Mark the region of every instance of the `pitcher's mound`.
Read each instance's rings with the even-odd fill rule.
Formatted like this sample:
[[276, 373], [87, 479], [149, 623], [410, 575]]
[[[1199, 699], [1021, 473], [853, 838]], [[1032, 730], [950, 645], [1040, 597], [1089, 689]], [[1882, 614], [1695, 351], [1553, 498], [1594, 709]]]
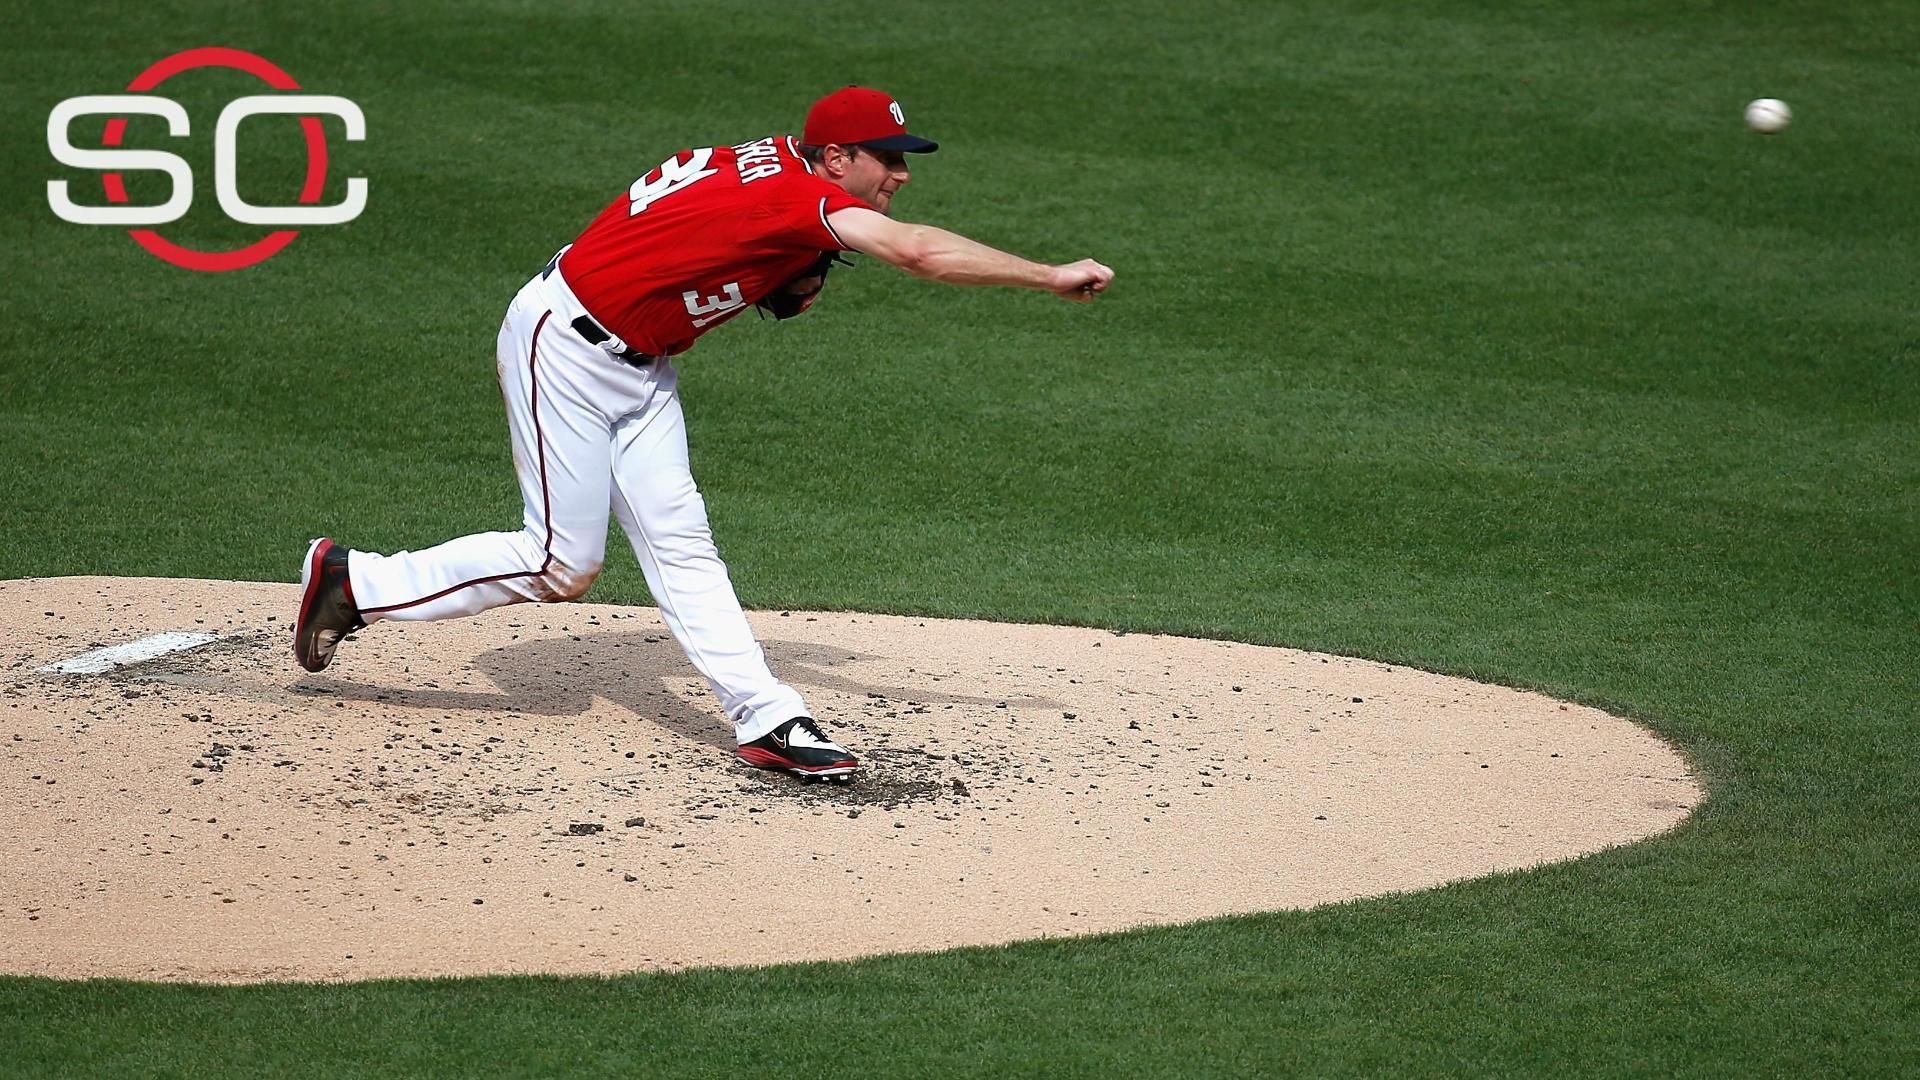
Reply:
[[287, 651], [295, 585], [102, 578], [0, 581], [0, 806], [0, 973], [234, 982], [542, 972], [583, 973], [834, 959], [1106, 931], [1345, 900], [1559, 860], [1644, 838], [1677, 824], [1702, 795], [1685, 762], [1658, 738], [1623, 719], [1531, 694], [1369, 662], [1276, 648], [1086, 629], [799, 611], [752, 614], [775, 671], [805, 694], [826, 730], [866, 762], [853, 784], [808, 784], [737, 763], [730, 728], [653, 609], [586, 605], [506, 608], [461, 623], [377, 625], [346, 642], [328, 673], [306, 676]]

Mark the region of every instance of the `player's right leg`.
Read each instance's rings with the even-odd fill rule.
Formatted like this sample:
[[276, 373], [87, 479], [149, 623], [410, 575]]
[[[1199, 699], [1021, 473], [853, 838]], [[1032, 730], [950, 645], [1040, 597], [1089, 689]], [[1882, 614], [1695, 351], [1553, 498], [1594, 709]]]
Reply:
[[[382, 619], [431, 620], [461, 617], [514, 602], [574, 600], [585, 593], [604, 562], [611, 480], [610, 423], [595, 399], [595, 382], [608, 362], [606, 355], [582, 339], [548, 307], [537, 278], [514, 299], [498, 338], [498, 369], [523, 500], [523, 526], [519, 531], [482, 533], [458, 538], [428, 549], [384, 555], [358, 550], [348, 553], [338, 585], [354, 618], [369, 623]], [[324, 668], [332, 656], [327, 626], [310, 625], [309, 608], [326, 613], [327, 575], [309, 577], [296, 630], [295, 655], [309, 671]]]

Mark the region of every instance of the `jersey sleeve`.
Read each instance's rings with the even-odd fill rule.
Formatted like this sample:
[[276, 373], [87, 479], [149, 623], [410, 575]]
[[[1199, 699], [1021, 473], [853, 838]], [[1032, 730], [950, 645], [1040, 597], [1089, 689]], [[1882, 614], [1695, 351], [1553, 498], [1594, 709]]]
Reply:
[[827, 222], [827, 216], [842, 209], [867, 207], [865, 202], [829, 183], [809, 183], [797, 185], [757, 205], [753, 216], [753, 230], [761, 241], [771, 246], [807, 251], [840, 251], [849, 249]]
[[827, 219], [832, 214], [842, 209], [857, 208], [870, 208], [866, 202], [843, 191], [837, 189], [821, 197], [819, 212], [821, 226], [832, 242], [832, 246], [822, 250], [849, 250], [848, 246], [835, 233]]

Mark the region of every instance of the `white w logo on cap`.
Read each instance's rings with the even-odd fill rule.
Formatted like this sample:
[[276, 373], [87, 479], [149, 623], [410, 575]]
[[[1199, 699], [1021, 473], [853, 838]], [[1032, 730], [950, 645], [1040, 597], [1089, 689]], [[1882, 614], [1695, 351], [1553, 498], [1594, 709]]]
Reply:
[[890, 101], [888, 108], [890, 114], [895, 123], [903, 127], [905, 126], [904, 114], [899, 104], [895, 101]]

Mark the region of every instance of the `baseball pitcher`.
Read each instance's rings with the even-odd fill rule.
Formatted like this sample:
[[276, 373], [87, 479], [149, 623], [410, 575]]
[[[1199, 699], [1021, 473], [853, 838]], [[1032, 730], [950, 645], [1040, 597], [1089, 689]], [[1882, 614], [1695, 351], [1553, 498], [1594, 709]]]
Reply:
[[809, 310], [840, 252], [862, 252], [922, 278], [954, 284], [1026, 287], [1084, 304], [1106, 288], [1114, 272], [1091, 259], [1058, 266], [1032, 262], [931, 226], [893, 221], [888, 214], [895, 192], [911, 178], [906, 154], [934, 152], [938, 144], [908, 132], [900, 104], [877, 90], [850, 85], [814, 103], [799, 140], [781, 134], [734, 145], [682, 150], [637, 179], [517, 293], [497, 337], [497, 364], [524, 507], [521, 529], [464, 536], [423, 551], [382, 555], [316, 539], [306, 553], [292, 651], [308, 672], [327, 668], [343, 635], [383, 619], [440, 621], [524, 601], [559, 602], [584, 596], [603, 564], [609, 511], [631, 542], [663, 619], [734, 725], [740, 759], [751, 765], [812, 777], [850, 778], [859, 760], [824, 734], [800, 694], [772, 674], [737, 600], [690, 469], [674, 358], [715, 328], [754, 306], [783, 320]]

